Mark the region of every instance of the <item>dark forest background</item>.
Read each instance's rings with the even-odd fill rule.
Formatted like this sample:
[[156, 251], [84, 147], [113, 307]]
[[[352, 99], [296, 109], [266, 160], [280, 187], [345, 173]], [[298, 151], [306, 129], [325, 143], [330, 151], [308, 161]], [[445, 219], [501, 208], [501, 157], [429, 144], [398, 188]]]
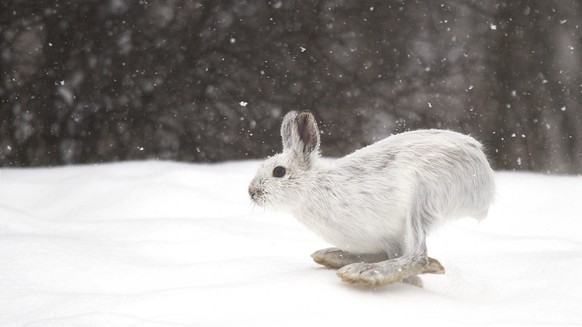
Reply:
[[527, 170], [555, 173], [582, 173], [582, 2], [578, 0], [549, 0], [325, 1], [118, 0], [48, 1], [2, 0], [0, 4], [0, 166], [41, 166], [143, 159], [166, 159], [199, 162], [260, 158], [280, 150], [279, 123], [287, 110], [313, 110], [321, 125], [324, 156], [340, 156], [391, 134], [418, 128], [445, 128], [471, 134], [487, 145], [489, 157], [496, 169]]

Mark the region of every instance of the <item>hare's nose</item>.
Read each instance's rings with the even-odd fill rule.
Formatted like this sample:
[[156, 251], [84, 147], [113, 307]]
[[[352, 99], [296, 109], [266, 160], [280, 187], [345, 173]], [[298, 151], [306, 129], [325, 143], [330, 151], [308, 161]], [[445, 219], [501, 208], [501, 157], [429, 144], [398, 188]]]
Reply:
[[248, 190], [249, 196], [250, 194], [251, 199], [254, 199], [257, 192], [257, 191], [256, 187], [255, 187], [251, 185], [252, 186], [249, 186]]

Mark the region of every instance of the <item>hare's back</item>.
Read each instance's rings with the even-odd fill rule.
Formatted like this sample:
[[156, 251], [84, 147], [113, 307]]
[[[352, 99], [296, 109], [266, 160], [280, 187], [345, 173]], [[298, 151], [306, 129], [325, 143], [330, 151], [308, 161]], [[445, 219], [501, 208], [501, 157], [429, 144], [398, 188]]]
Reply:
[[380, 185], [387, 184], [405, 199], [410, 196], [417, 199], [420, 195], [431, 195], [431, 207], [438, 208], [445, 215], [460, 209], [460, 214], [479, 215], [486, 210], [493, 198], [495, 186], [494, 174], [479, 142], [470, 136], [448, 130], [417, 130], [392, 136], [357, 151], [343, 159], [345, 164], [353, 167], [352, 172], [361, 176], [364, 181]]
[[481, 144], [476, 140], [470, 136], [452, 131], [446, 130], [431, 129], [429, 130], [417, 130], [394, 135], [387, 138], [377, 143], [378, 145], [387, 147], [391, 149], [397, 149], [404, 152], [418, 150], [428, 153], [445, 151], [454, 151], [455, 148], [467, 151], [473, 149], [481, 151]]
[[[421, 164], [424, 162], [435, 164], [434, 160], [444, 160], [446, 161], [473, 158], [478, 158], [481, 163], [487, 162], [480, 143], [470, 136], [455, 132], [446, 130], [430, 129], [432, 130], [417, 130], [394, 135], [363, 148], [345, 157], [341, 161], [347, 162], [385, 163], [405, 163], [410, 161], [416, 164]], [[364, 167], [368, 165], [361, 165]]]

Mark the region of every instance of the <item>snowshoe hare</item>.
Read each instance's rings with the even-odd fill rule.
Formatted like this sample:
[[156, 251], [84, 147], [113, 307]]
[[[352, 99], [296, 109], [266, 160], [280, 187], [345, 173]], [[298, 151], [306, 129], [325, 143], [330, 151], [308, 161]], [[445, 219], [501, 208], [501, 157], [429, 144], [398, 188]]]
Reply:
[[312, 256], [317, 263], [340, 270], [336, 274], [346, 282], [371, 286], [388, 284], [399, 280], [421, 286], [421, 280], [417, 275], [423, 273], [444, 273], [444, 269], [437, 260], [428, 257], [425, 238], [436, 224], [462, 216], [484, 218], [494, 197], [495, 187], [494, 173], [478, 141], [469, 136], [446, 130], [419, 130], [394, 135], [334, 161], [321, 160], [319, 155], [320, 135], [315, 118], [310, 112], [291, 111], [284, 117], [281, 128], [283, 152], [267, 159], [259, 168], [249, 187], [249, 194], [256, 204], [290, 212], [302, 223], [325, 240], [337, 247], [317, 251]]

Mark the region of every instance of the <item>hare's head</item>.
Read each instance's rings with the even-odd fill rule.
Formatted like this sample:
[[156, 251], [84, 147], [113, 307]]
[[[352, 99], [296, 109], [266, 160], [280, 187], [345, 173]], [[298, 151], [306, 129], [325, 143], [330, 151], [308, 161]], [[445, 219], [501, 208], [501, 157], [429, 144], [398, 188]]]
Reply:
[[254, 202], [261, 206], [271, 206], [277, 208], [292, 208], [297, 205], [297, 199], [302, 195], [306, 185], [310, 185], [312, 176], [311, 171], [313, 166], [319, 157], [319, 147], [320, 141], [319, 132], [315, 118], [310, 112], [302, 112], [290, 111], [283, 119], [281, 130], [283, 152], [267, 159], [259, 168], [249, 187], [249, 194]]

